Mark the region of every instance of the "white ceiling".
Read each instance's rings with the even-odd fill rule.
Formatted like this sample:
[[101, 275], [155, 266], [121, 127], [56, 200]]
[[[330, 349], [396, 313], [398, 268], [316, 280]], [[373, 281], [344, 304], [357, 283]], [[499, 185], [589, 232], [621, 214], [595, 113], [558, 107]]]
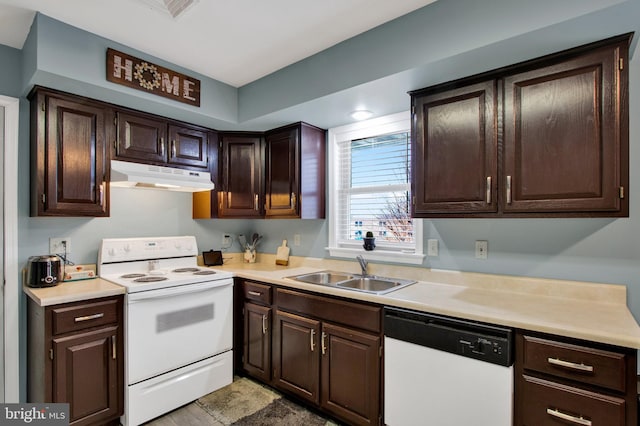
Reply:
[[142, 0], [0, 0], [0, 44], [21, 49], [36, 11], [61, 21], [236, 87], [242, 86], [372, 28], [429, 4], [436, 0], [201, 0], [176, 20]]

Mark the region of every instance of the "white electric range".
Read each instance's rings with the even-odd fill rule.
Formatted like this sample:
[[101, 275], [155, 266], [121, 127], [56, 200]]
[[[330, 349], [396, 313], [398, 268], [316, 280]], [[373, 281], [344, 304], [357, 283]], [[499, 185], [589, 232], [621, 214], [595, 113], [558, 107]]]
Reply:
[[98, 253], [98, 273], [100, 277], [126, 288], [125, 303], [125, 415], [120, 419], [124, 426], [139, 425], [233, 382], [232, 329], [233, 280], [230, 273], [197, 266], [198, 251], [195, 236], [176, 237], [160, 237], [103, 239]]

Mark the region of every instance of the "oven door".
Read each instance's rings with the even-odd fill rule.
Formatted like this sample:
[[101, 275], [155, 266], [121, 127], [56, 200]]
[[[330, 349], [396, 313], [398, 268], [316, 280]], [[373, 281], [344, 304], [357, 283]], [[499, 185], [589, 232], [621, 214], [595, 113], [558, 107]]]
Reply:
[[233, 280], [225, 279], [135, 293], [127, 294], [126, 342], [127, 362], [127, 384], [131, 385], [144, 380], [232, 349], [232, 321]]

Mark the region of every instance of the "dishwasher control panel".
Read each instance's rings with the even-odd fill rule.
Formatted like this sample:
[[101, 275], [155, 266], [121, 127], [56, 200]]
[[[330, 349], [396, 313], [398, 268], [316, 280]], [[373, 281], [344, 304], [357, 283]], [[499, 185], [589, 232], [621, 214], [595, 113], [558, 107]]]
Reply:
[[513, 362], [513, 330], [509, 328], [454, 318], [395, 308], [384, 308], [384, 332], [385, 336], [427, 347], [499, 365], [510, 366]]
[[463, 336], [458, 339], [458, 354], [467, 356], [472, 358], [481, 359], [485, 361], [501, 364], [503, 363], [504, 354], [509, 353], [509, 340], [501, 336], [479, 336], [475, 334], [471, 336]]

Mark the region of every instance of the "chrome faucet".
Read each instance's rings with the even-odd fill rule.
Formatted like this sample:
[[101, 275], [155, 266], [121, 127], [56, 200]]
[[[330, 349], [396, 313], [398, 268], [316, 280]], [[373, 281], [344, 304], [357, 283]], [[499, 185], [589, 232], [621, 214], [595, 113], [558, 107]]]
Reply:
[[359, 263], [361, 268], [361, 272], [363, 276], [367, 276], [368, 275], [367, 270], [368, 262], [360, 255], [359, 255], [355, 258], [357, 259]]

